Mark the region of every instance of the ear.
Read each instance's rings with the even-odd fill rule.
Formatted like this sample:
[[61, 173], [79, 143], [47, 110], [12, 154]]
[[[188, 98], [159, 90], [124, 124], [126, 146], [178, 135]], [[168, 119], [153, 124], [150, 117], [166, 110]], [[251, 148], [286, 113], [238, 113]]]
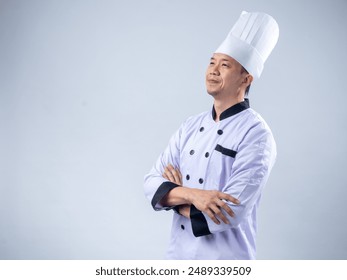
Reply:
[[253, 80], [253, 76], [249, 74], [248, 74], [244, 77], [243, 82], [246, 86], [247, 87], [251, 84]]

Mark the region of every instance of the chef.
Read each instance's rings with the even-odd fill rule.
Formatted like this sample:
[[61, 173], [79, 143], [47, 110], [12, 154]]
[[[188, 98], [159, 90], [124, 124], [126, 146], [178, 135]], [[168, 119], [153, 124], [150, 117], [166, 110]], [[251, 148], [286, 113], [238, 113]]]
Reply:
[[251, 83], [261, 75], [266, 60], [277, 43], [279, 31], [276, 21], [268, 14], [256, 12], [243, 12], [225, 39], [212, 56], [206, 72], [206, 83], [207, 91], [214, 99], [212, 110], [188, 118], [171, 138], [167, 147], [145, 178], [144, 191], [154, 210], [173, 210], [173, 219], [170, 242], [167, 254], [167, 259], [256, 259], [256, 250], [257, 210], [262, 192], [274, 163], [276, 156], [276, 145], [270, 129], [262, 117], [251, 108], [247, 96]]

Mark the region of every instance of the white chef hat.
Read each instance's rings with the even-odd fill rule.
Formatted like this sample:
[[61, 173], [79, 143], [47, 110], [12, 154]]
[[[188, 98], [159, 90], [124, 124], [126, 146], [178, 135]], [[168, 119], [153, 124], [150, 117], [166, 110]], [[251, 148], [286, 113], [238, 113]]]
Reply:
[[277, 22], [268, 14], [257, 12], [252, 12], [250, 13], [243, 11], [235, 24], [224, 41], [214, 53], [222, 53], [228, 55], [236, 60], [255, 78], [259, 78], [262, 72], [266, 60], [277, 43], [279, 35], [279, 28]]

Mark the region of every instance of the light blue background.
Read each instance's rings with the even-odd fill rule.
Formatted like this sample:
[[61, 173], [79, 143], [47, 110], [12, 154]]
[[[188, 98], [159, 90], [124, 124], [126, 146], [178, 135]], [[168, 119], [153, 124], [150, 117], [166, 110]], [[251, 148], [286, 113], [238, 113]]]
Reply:
[[347, 203], [346, 154], [347, 132], [346, 122], [347, 6], [346, 0], [240, 1], [165, 1], [161, 0], [133, 1], [37, 1], [0, 1], [0, 259], [160, 259], [164, 257], [171, 224], [171, 212], [154, 212], [142, 193], [143, 178], [180, 124], [189, 116], [211, 109], [212, 100], [205, 92], [204, 75], [210, 56], [226, 36], [242, 10], [268, 12], [278, 21], [280, 28], [279, 43], [267, 62], [261, 79], [252, 86], [250, 94], [252, 107], [264, 117], [272, 129], [278, 145], [278, 159], [264, 193], [259, 212], [258, 259], [347, 259]]

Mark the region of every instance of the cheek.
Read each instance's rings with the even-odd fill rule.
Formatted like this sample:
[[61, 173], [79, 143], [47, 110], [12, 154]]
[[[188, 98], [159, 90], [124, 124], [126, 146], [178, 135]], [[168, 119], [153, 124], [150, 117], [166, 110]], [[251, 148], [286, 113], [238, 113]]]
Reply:
[[230, 74], [223, 76], [223, 78], [224, 86], [230, 88], [232, 87], [233, 88], [238, 86], [238, 81], [235, 76], [236, 75]]
[[205, 74], [205, 78], [206, 80], [209, 74], [210, 73], [209, 68], [207, 68]]

